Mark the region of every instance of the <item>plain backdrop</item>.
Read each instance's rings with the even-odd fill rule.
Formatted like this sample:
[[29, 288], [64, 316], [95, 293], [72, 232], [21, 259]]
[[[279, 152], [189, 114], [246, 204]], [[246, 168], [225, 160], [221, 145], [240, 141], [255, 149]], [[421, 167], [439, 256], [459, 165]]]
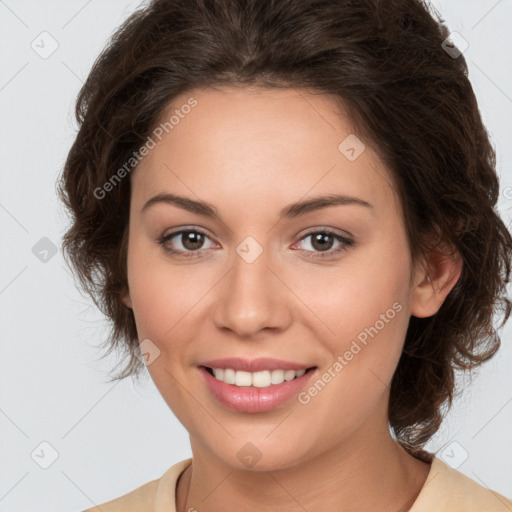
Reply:
[[[106, 322], [89, 299], [78, 292], [61, 255], [60, 242], [68, 222], [55, 194], [55, 182], [75, 135], [74, 100], [92, 64], [113, 31], [140, 3], [132, 0], [74, 0], [46, 1], [0, 0], [0, 258], [0, 512], [49, 511], [78, 511], [117, 497], [159, 476], [175, 462], [191, 456], [188, 435], [161, 398], [150, 379], [139, 389], [129, 380], [107, 385], [107, 372], [117, 361], [115, 356], [99, 362], [99, 345], [106, 335]], [[465, 393], [457, 400], [438, 434], [426, 447], [474, 480], [512, 498], [512, 332], [510, 322], [502, 331], [502, 348], [494, 359], [484, 365], [472, 382], [464, 378]], [[512, 53], [512, 3], [508, 0], [438, 0], [434, 2], [451, 30], [459, 33], [469, 45], [465, 53], [481, 112], [496, 148], [502, 188], [499, 207], [508, 226], [512, 204]]]

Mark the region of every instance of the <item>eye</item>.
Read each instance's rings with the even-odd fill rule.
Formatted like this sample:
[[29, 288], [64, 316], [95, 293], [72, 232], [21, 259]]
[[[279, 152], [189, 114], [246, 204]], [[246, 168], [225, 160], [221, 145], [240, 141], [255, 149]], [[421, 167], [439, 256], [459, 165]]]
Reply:
[[[185, 257], [195, 257], [200, 256], [201, 251], [208, 248], [203, 247], [206, 239], [211, 240], [202, 230], [192, 229], [184, 229], [170, 233], [161, 237], [159, 241], [165, 251], [169, 253], [179, 255]], [[182, 247], [175, 248], [176, 244], [177, 245]]]
[[[310, 242], [304, 245], [311, 247], [313, 250], [306, 249], [307, 252], [312, 252], [317, 254], [311, 254], [311, 257], [318, 258], [332, 257], [334, 255], [346, 250], [354, 244], [354, 240], [348, 238], [327, 230], [320, 230], [316, 231], [311, 231], [301, 238], [299, 242], [302, 242], [310, 238], [311, 238]], [[331, 250], [336, 243], [338, 244], [337, 248]]]
[[[161, 236], [158, 242], [167, 253], [186, 258], [200, 257], [204, 250], [215, 247], [209, 236], [201, 230], [194, 228], [183, 229]], [[328, 230], [319, 230], [315, 231], [311, 231], [302, 237], [298, 243], [302, 243], [311, 237], [311, 242], [305, 244], [308, 248], [302, 250], [309, 253], [309, 257], [316, 258], [324, 258], [331, 257], [346, 250], [355, 243], [353, 240]], [[208, 248], [204, 246], [206, 240], [210, 240], [211, 244]], [[333, 250], [333, 246], [337, 247]]]

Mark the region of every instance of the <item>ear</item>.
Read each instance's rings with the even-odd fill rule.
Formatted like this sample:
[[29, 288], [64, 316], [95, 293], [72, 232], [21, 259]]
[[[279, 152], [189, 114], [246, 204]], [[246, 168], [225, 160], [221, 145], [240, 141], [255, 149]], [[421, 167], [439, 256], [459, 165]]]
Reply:
[[441, 307], [446, 297], [459, 279], [462, 269], [462, 258], [459, 252], [452, 246], [445, 244], [439, 244], [424, 257], [421, 266], [415, 273], [413, 286], [411, 290], [411, 315], [418, 317], [428, 317], [434, 315]]
[[132, 309], [132, 304], [131, 297], [129, 291], [130, 290], [127, 290], [120, 295], [121, 300], [125, 305], [127, 308]]

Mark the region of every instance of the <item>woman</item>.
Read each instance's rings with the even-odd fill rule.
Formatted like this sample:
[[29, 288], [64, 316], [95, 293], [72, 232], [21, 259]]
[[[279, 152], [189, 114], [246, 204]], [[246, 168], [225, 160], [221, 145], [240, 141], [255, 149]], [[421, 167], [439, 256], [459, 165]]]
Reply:
[[128, 363], [116, 379], [139, 375], [145, 366], [166, 403], [189, 432], [193, 458], [175, 463], [162, 477], [90, 510], [192, 511], [255, 510], [512, 511], [512, 502], [463, 475], [423, 448], [441, 424], [445, 406], [453, 402], [455, 369], [473, 369], [496, 354], [500, 341], [491, 321], [500, 305], [506, 322], [511, 305], [504, 293], [509, 278], [512, 239], [495, 208], [499, 189], [493, 150], [481, 120], [463, 57], [448, 40], [448, 30], [417, 0], [270, 0], [155, 0], [126, 20], [95, 64], [79, 96], [76, 108], [80, 129], [67, 160], [58, 190], [74, 221], [64, 239], [64, 248], [81, 284], [113, 323], [109, 347], [128, 350]]

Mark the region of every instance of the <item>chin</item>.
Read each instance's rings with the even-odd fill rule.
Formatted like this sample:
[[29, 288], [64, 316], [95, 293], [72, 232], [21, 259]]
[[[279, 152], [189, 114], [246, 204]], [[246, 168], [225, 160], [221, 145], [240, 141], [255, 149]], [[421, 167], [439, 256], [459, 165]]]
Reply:
[[277, 437], [272, 442], [262, 436], [261, 442], [254, 438], [253, 441], [230, 441], [223, 452], [218, 451], [221, 447], [217, 445], [216, 450], [217, 457], [222, 460], [224, 464], [238, 470], [245, 470], [257, 472], [262, 471], [276, 471], [291, 468], [302, 463], [306, 455], [302, 446], [299, 454], [290, 442], [285, 442]]

